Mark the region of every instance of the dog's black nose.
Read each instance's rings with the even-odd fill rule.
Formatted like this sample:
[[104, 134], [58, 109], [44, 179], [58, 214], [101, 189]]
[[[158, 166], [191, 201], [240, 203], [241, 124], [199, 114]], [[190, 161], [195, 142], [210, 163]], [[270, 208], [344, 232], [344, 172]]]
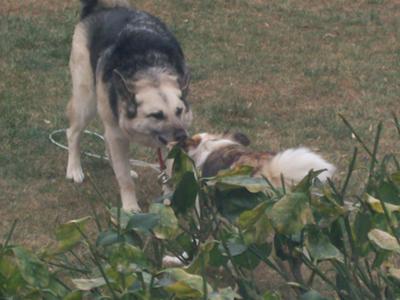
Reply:
[[188, 136], [187, 135], [186, 131], [183, 129], [179, 129], [175, 131], [174, 136], [175, 141], [180, 142], [182, 142], [187, 139]]

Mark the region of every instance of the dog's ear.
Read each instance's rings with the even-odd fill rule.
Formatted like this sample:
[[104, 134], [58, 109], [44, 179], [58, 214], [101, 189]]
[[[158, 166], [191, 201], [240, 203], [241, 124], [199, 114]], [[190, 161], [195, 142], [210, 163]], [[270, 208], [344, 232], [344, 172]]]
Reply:
[[183, 76], [180, 76], [178, 80], [179, 85], [182, 92], [182, 99], [185, 103], [185, 105], [187, 104], [186, 99], [189, 92], [189, 87], [191, 79], [191, 74], [189, 69], [185, 65]]
[[126, 110], [128, 118], [133, 118], [136, 116], [137, 110], [137, 105], [135, 97], [136, 96], [129, 91], [127, 83], [123, 75], [116, 69], [113, 69], [112, 83], [118, 95], [119, 100], [123, 102], [126, 106]]
[[237, 133], [232, 134], [232, 138], [237, 142], [243, 145], [244, 146], [249, 146], [250, 144], [251, 143], [249, 138], [244, 134], [240, 132], [235, 132]]
[[195, 135], [192, 137], [190, 137], [184, 140], [183, 142], [180, 146], [182, 147], [184, 151], [188, 152], [189, 150], [197, 148], [201, 142], [201, 136], [199, 135]]

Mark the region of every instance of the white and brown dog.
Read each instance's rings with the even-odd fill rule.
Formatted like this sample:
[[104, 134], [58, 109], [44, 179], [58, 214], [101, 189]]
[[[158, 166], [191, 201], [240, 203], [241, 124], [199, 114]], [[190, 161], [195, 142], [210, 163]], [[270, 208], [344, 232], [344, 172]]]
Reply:
[[232, 169], [238, 166], [251, 166], [253, 169], [253, 176], [258, 177], [266, 177], [276, 188], [282, 185], [281, 179], [283, 175], [285, 186], [290, 186], [295, 184], [302, 180], [311, 170], [325, 170], [317, 177], [323, 182], [333, 175], [336, 168], [325, 160], [319, 155], [304, 147], [300, 148], [290, 149], [277, 153], [269, 152], [257, 152], [252, 150], [247, 147], [250, 143], [249, 139], [242, 133], [220, 135], [205, 133], [199, 133], [188, 139], [185, 142], [181, 143], [182, 147], [193, 160], [196, 166], [201, 172], [203, 177], [208, 177], [215, 176], [220, 170]]
[[70, 68], [72, 79], [72, 97], [68, 106], [68, 114], [70, 126], [67, 132], [69, 153], [66, 177], [80, 183], [84, 178], [80, 158], [80, 138], [83, 131], [90, 121], [98, 112], [104, 125], [106, 146], [120, 189], [123, 208], [129, 211], [139, 211], [134, 184], [130, 176], [129, 153], [129, 143], [133, 142], [155, 147], [165, 146], [168, 142], [184, 140], [187, 136], [186, 130], [192, 120], [192, 113], [186, 98], [190, 78], [182, 50], [177, 40], [162, 22], [157, 18], [144, 12], [130, 8], [127, 0], [82, 0], [81, 20], [75, 28], [70, 59]]

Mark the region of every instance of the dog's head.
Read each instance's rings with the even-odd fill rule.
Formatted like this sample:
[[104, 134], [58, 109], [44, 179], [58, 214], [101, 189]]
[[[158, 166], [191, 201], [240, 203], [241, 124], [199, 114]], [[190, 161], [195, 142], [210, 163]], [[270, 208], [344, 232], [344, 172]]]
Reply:
[[248, 146], [250, 142], [249, 138], [245, 134], [237, 132], [239, 133], [212, 134], [208, 133], [200, 133], [195, 135], [181, 143], [180, 144], [183, 149], [194, 161], [197, 167], [201, 167], [206, 160], [210, 154], [226, 146], [233, 145]]
[[187, 138], [187, 129], [191, 122], [192, 118], [192, 112], [186, 100], [189, 78], [181, 78], [164, 70], [154, 68], [142, 73], [137, 74], [132, 78], [128, 78], [124, 76], [116, 70], [114, 70], [112, 81], [117, 96], [119, 125], [122, 130], [130, 137], [145, 144], [156, 147], [165, 145], [171, 142], [181, 142]]

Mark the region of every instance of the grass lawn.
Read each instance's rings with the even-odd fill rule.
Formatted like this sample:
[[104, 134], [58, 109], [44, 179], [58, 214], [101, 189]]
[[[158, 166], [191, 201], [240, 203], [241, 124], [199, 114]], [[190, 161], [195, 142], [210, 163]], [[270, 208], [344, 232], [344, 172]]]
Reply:
[[[191, 100], [195, 116], [192, 132], [209, 131], [239, 130], [251, 136], [254, 148], [274, 151], [303, 144], [319, 151], [339, 167], [338, 176], [344, 173], [356, 142], [337, 114], [343, 114], [370, 144], [376, 124], [382, 119], [385, 127], [381, 150], [399, 153], [399, 142], [390, 116], [392, 111], [400, 115], [400, 4], [397, 0], [333, 1], [286, 0], [221, 0], [217, 1], [159, 0], [134, 0], [135, 7], [149, 11], [164, 20], [176, 34], [182, 45], [192, 71]], [[108, 163], [89, 158], [83, 158], [84, 170], [90, 172], [91, 179], [78, 186], [64, 179], [67, 153], [51, 144], [48, 139], [49, 133], [56, 129], [68, 127], [64, 109], [70, 96], [70, 82], [68, 65], [71, 37], [74, 25], [79, 20], [79, 1], [33, 0], [4, 0], [0, 8], [0, 239], [7, 232], [16, 218], [20, 220], [13, 240], [35, 249], [50, 243], [54, 235], [54, 229], [59, 223], [89, 215], [91, 201], [101, 208], [95, 185], [106, 200], [118, 203], [118, 191], [113, 172]], [[150, 201], [161, 192], [155, 180], [156, 173], [145, 169], [136, 169], [140, 175], [138, 182], [138, 197], [144, 201]], [[154, 161], [155, 156], [152, 150], [134, 147], [134, 157]], [[96, 153], [104, 151], [99, 142], [85, 136], [84, 149], [95, 148]], [[101, 124], [95, 122], [90, 128], [101, 133]]]

